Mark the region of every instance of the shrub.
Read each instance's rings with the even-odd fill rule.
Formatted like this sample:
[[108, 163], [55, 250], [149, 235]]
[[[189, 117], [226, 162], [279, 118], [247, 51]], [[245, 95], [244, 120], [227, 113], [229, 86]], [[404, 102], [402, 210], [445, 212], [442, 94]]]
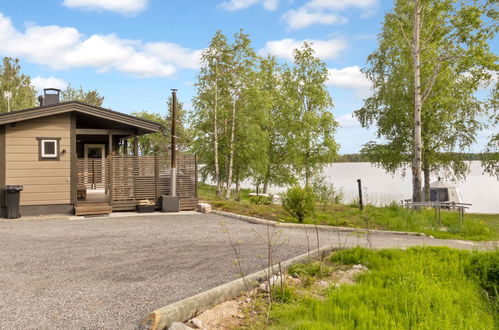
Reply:
[[341, 203], [344, 197], [344, 194], [342, 190], [335, 190], [334, 185], [327, 182], [326, 177], [318, 175], [313, 180], [311, 186], [312, 190], [315, 195], [317, 202], [322, 205], [327, 205], [333, 203], [337, 203], [335, 204]]
[[493, 251], [495, 252], [478, 253], [474, 253], [471, 258], [470, 263], [465, 269], [466, 274], [470, 277], [476, 280], [479, 285], [486, 291], [489, 298], [496, 300], [498, 299], [497, 295], [499, 290], [499, 251]]
[[250, 198], [249, 199], [251, 203], [258, 205], [268, 205], [272, 204], [272, 199], [270, 196], [266, 196], [258, 195], [256, 196], [250, 196]]
[[302, 224], [305, 217], [313, 213], [315, 206], [315, 197], [311, 189], [307, 188], [302, 188], [297, 186], [291, 188], [287, 190], [283, 196], [282, 201], [282, 205], [285, 210], [292, 216], [296, 218]]

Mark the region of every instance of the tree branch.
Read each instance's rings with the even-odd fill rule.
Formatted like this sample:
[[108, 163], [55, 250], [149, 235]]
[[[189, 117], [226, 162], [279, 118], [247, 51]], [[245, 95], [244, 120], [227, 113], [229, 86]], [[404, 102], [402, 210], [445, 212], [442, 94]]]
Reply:
[[401, 19], [396, 14], [394, 15], [396, 19], [400, 26], [400, 28], [402, 32], [403, 36], [409, 47], [410, 48], [412, 49], [412, 45], [410, 40], [407, 35], [404, 29], [403, 23]]

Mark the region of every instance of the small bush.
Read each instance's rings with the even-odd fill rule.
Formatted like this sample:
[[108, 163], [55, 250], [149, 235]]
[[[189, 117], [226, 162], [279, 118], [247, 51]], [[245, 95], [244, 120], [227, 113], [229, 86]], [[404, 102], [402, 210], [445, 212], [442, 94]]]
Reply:
[[282, 205], [285, 210], [292, 216], [296, 218], [302, 224], [305, 217], [313, 213], [315, 208], [315, 198], [314, 194], [311, 189], [307, 188], [302, 188], [297, 186], [287, 190], [282, 199]]
[[311, 277], [321, 277], [330, 275], [332, 273], [332, 269], [329, 265], [322, 264], [319, 262], [308, 263], [308, 264], [299, 263], [292, 265], [287, 272], [293, 276], [300, 276], [307, 275]]
[[311, 187], [312, 190], [315, 195], [317, 202], [322, 205], [326, 205], [334, 203], [338, 204], [342, 202], [344, 195], [343, 191], [335, 189], [334, 185], [327, 182], [326, 177], [318, 175], [313, 179]]
[[268, 205], [272, 204], [272, 198], [268, 196], [256, 195], [258, 196], [250, 196], [249, 200], [250, 200], [251, 203], [258, 205]]
[[474, 253], [470, 260], [470, 264], [466, 267], [465, 271], [468, 276], [476, 280], [479, 285], [487, 292], [488, 297], [496, 301], [498, 300], [499, 282], [499, 254], [498, 250], [493, 252], [481, 253]]

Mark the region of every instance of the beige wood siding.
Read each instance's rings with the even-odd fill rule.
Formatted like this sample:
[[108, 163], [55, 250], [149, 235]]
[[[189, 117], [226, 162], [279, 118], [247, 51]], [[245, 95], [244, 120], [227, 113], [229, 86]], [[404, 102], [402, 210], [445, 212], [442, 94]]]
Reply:
[[[70, 153], [70, 113], [62, 114], [19, 122], [15, 126], [6, 125], [5, 145], [6, 157], [6, 185], [17, 184], [23, 185], [24, 189], [21, 193], [21, 205], [70, 204]], [[60, 138], [60, 160], [39, 160], [38, 137]]]

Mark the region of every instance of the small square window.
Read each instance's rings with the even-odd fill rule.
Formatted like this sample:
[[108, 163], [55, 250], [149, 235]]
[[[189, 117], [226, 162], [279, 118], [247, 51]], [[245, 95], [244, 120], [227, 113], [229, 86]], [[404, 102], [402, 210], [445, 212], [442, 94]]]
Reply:
[[39, 142], [39, 156], [40, 160], [58, 160], [59, 158], [59, 138], [38, 138]]

